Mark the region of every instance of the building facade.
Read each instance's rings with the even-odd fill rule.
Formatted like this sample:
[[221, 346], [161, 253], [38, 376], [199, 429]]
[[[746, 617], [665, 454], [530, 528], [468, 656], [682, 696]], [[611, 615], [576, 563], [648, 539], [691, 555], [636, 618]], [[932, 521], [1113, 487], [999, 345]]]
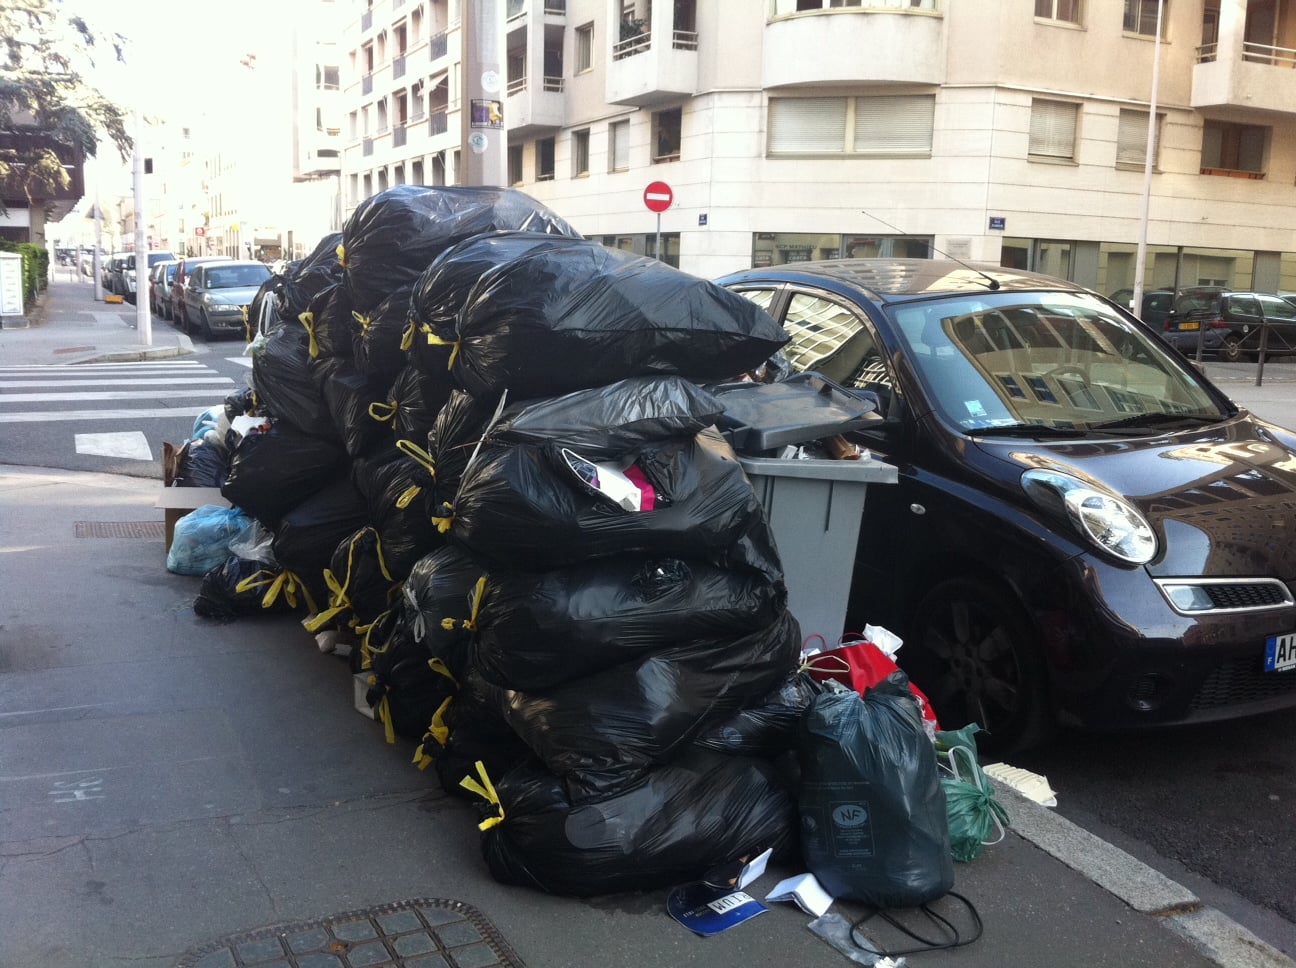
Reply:
[[[1296, 291], [1296, 0], [885, 0], [496, 0], [504, 13], [507, 73], [503, 106], [510, 183], [543, 201], [589, 237], [645, 254], [660, 254], [686, 270], [705, 277], [752, 265], [857, 255], [948, 255], [1045, 271], [1109, 293], [1133, 285], [1138, 241], [1146, 230], [1146, 288], [1207, 284]], [[343, 90], [347, 114], [342, 163], [344, 215], [370, 195], [397, 183], [454, 184], [461, 141], [461, 8], [475, 0], [353, 0]], [[669, 185], [672, 205], [659, 217], [645, 206], [644, 189], [655, 181]], [[1151, 176], [1144, 175], [1151, 129]], [[1156, 118], [1148, 125], [1155, 80]]]

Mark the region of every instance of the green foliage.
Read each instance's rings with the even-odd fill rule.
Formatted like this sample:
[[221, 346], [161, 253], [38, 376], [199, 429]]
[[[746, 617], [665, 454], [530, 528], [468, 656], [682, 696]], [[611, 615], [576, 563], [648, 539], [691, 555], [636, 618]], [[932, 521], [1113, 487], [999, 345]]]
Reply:
[[129, 154], [132, 142], [126, 130], [124, 111], [85, 82], [76, 67], [93, 64], [93, 55], [109, 46], [121, 60], [121, 38], [106, 40], [95, 35], [80, 17], [69, 15], [57, 0], [0, 0], [0, 183], [7, 183], [15, 191], [20, 187], [30, 201], [67, 188], [67, 175], [50, 146], [30, 137], [33, 132], [94, 157], [104, 135], [118, 150], [124, 160]]
[[0, 239], [0, 251], [16, 252], [22, 256], [23, 272], [23, 295], [24, 305], [30, 303], [47, 285], [49, 261], [48, 251], [44, 247], [31, 243], [17, 243]]

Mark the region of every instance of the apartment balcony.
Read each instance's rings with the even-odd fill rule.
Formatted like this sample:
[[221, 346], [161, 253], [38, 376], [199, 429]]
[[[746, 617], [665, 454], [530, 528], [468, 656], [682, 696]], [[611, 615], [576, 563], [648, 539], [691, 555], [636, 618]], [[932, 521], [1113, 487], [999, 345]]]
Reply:
[[839, 83], [940, 84], [944, 79], [944, 19], [931, 7], [895, 7], [867, 1], [863, 6], [810, 11], [785, 15], [769, 21], [764, 29], [762, 81], [763, 88], [789, 88]]
[[623, 32], [622, 39], [613, 44], [606, 76], [606, 99], [608, 103], [649, 106], [697, 94], [698, 83], [698, 36], [695, 31], [674, 29], [669, 26], [670, 8], [662, 4], [663, 29], [655, 31], [647, 25], [640, 26], [639, 32], [628, 36]]
[[402, 53], [395, 56], [392, 61], [392, 75], [394, 80], [399, 79], [404, 76], [406, 69], [406, 55]]
[[1296, 114], [1296, 50], [1247, 42], [1243, 42], [1239, 51], [1216, 44], [1208, 44], [1197, 48], [1197, 57], [1192, 76], [1191, 105], [1196, 110], [1224, 109], [1288, 115]]
[[505, 124], [511, 137], [523, 139], [546, 135], [563, 127], [565, 115], [562, 77], [529, 78], [524, 76], [509, 82], [505, 107]]
[[446, 134], [449, 128], [447, 111], [445, 107], [434, 107], [429, 111], [428, 128], [429, 136], [436, 137], [434, 136]]
[[404, 124], [398, 124], [392, 128], [392, 146], [397, 148], [405, 146], [407, 138], [407, 126]]
[[446, 57], [448, 53], [448, 31], [443, 31], [431, 36], [428, 43], [431, 61], [435, 62]]

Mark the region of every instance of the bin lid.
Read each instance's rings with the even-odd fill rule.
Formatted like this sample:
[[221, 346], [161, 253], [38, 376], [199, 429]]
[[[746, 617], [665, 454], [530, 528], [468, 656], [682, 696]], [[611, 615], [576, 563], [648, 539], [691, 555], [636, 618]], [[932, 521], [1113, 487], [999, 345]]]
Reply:
[[730, 426], [723, 429], [735, 450], [741, 453], [758, 453], [848, 432], [882, 420], [871, 400], [861, 397], [813, 371], [794, 375], [783, 381], [768, 384], [748, 383], [729, 384], [714, 388]]

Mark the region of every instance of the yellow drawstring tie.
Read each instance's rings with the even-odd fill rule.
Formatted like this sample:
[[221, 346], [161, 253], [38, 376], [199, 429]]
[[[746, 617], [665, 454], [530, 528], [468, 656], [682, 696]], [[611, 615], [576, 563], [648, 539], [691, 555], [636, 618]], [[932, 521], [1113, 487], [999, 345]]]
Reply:
[[271, 608], [281, 593], [290, 606], [295, 609], [298, 603], [296, 593], [299, 588], [312, 615], [315, 611], [314, 603], [305, 585], [296, 574], [288, 570], [278, 573], [264, 568], [241, 580], [235, 587], [235, 592], [244, 593], [260, 588], [267, 588], [262, 600], [262, 608]]
[[444, 748], [449, 738], [449, 730], [444, 721], [445, 714], [453, 701], [453, 697], [447, 697], [435, 712], [431, 720], [428, 731], [424, 735], [423, 742], [417, 747], [412, 761], [420, 770], [424, 770], [435, 761], [433, 757], [427, 753], [426, 748], [428, 744], [429, 737]]
[[504, 819], [505, 815], [497, 793], [487, 774], [483, 763], [479, 760], [474, 764], [481, 782], [470, 776], [465, 777], [459, 782], [462, 787], [478, 795], [497, 808], [499, 816], [486, 818], [478, 825], [480, 830], [485, 831], [498, 824]]
[[336, 248], [336, 252], [340, 266], [345, 267], [346, 263], [346, 251], [344, 245], [340, 243]]
[[422, 466], [435, 478], [436, 474], [435, 461], [431, 454], [413, 442], [405, 438], [401, 438], [396, 441], [397, 449], [407, 456], [412, 458]]
[[447, 369], [452, 369], [460, 348], [460, 340], [445, 340], [435, 335], [429, 327], [425, 327], [427, 334], [427, 340], [429, 345], [440, 346], [453, 346], [447, 365]]
[[381, 422], [392, 421], [396, 415], [399, 409], [399, 403], [394, 403], [374, 402], [369, 405], [368, 411], [370, 416], [374, 419]]
[[315, 332], [315, 318], [313, 312], [307, 311], [299, 314], [299, 319], [307, 331], [309, 338], [309, 355], [313, 358], [318, 358], [320, 352]]

